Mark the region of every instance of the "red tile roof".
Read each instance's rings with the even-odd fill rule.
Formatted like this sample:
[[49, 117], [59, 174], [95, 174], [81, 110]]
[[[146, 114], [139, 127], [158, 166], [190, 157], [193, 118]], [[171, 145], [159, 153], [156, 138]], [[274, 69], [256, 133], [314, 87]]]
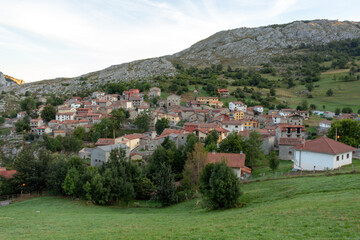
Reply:
[[295, 128], [301, 128], [301, 131], [306, 131], [306, 128], [305, 127], [301, 125], [297, 125], [285, 124], [280, 123], [279, 125], [278, 123], [278, 127], [279, 127], [281, 131], [287, 131], [287, 128], [292, 128], [293, 130], [293, 131], [297, 129]]
[[207, 156], [207, 159], [209, 163], [213, 163], [220, 162], [224, 159], [227, 165], [228, 166], [234, 168], [246, 168], [245, 165], [245, 158], [246, 158], [245, 154], [239, 153], [219, 153], [209, 152]]
[[4, 178], [13, 178], [14, 176], [17, 172], [16, 170], [7, 170], [1, 169], [0, 172], [0, 176]]
[[184, 130], [180, 129], [170, 129], [168, 128], [164, 130], [161, 135], [155, 138], [154, 140], [157, 140], [168, 136], [174, 134], [178, 134], [176, 135], [182, 134], [189, 133]]
[[144, 134], [139, 134], [135, 133], [135, 134], [124, 135], [123, 137], [130, 140], [136, 139], [141, 138], [139, 139], [143, 138], [147, 138], [148, 137]]
[[279, 145], [284, 145], [297, 146], [295, 145], [301, 144], [302, 139], [300, 138], [293, 138], [281, 137], [279, 140]]
[[111, 145], [115, 144], [115, 139], [107, 138], [99, 138], [97, 142], [94, 144], [97, 146]]
[[338, 154], [353, 151], [357, 149], [355, 148], [345, 144], [326, 137], [324, 136], [325, 137], [321, 137], [314, 140], [307, 141], [303, 144], [299, 144], [293, 147], [293, 149], [306, 151], [322, 153], [329, 154]]

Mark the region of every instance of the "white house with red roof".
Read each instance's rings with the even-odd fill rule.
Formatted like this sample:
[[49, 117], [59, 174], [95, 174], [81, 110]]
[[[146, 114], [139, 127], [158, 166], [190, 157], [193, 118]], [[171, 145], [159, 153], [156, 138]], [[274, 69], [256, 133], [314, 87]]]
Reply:
[[245, 158], [246, 158], [245, 154], [241, 153], [217, 153], [214, 151], [210, 153], [208, 153], [207, 158], [208, 163], [213, 163], [225, 161], [226, 165], [231, 168], [232, 168], [238, 178], [250, 176], [251, 174], [251, 169], [245, 166]]
[[314, 140], [307, 141], [297, 145], [292, 148], [294, 151], [294, 168], [302, 170], [320, 170], [320, 171], [328, 169], [330, 170], [339, 168], [345, 165], [352, 164], [352, 155], [356, 148], [350, 146], [345, 144], [326, 137], [321, 137]]
[[56, 120], [59, 121], [72, 120], [76, 119], [75, 118], [76, 113], [72, 112], [68, 112], [64, 113], [57, 113], [56, 116]]

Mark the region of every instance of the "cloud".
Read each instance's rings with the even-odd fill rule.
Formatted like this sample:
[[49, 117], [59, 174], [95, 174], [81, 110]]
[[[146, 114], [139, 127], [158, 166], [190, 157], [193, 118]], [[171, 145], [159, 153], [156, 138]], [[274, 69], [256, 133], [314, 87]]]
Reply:
[[[208, 0], [99, 0], [76, 1], [72, 0], [59, 0], [55, 1], [41, 0], [1, 0], [2, 14], [0, 14], [0, 54], [5, 57], [0, 58], [0, 70], [11, 75], [19, 76], [26, 81], [32, 81], [63, 76], [69, 77], [104, 68], [111, 65], [139, 59], [171, 54], [184, 49], [198, 41], [219, 31], [239, 27], [264, 25], [301, 19], [304, 13], [310, 13], [312, 9], [315, 14], [327, 1], [322, 0], [317, 2], [306, 0], [226, 0], [222, 1]], [[298, 15], [292, 14], [297, 11]]]

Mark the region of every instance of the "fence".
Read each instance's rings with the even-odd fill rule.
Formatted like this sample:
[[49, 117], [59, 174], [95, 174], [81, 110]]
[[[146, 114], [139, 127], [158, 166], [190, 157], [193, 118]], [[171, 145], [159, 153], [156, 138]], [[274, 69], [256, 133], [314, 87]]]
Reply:
[[271, 180], [285, 178], [297, 177], [306, 176], [320, 176], [340, 174], [355, 173], [360, 173], [360, 162], [358, 163], [359, 159], [355, 164], [348, 165], [337, 169], [332, 170], [316, 171], [315, 170], [311, 171], [296, 171], [288, 170], [284, 171], [284, 169], [273, 172], [261, 172], [257, 174], [253, 174], [248, 178], [243, 180], [244, 184], [245, 183], [264, 180]]

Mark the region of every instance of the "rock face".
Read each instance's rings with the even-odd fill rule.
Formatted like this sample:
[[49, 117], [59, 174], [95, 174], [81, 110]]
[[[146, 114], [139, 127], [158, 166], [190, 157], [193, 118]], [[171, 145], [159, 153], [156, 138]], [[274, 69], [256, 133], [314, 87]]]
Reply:
[[6, 80], [2, 72], [0, 72], [0, 87], [6, 86], [7, 81]]
[[254, 28], [241, 28], [219, 32], [195, 44], [189, 48], [173, 55], [171, 59], [189, 65], [205, 65], [223, 63], [221, 64], [240, 65], [256, 65], [260, 63], [267, 62], [271, 56], [278, 55], [284, 53], [289, 46], [296, 47], [303, 43], [308, 44], [320, 45], [339, 40], [360, 38], [360, 23], [356, 22], [344, 22], [324, 20], [316, 20], [312, 21], [298, 21], [288, 24]]
[[273, 56], [280, 55], [291, 51], [290, 47], [295, 47], [301, 44], [325, 44], [331, 41], [349, 39], [360, 38], [360, 23], [356, 22], [344, 22], [325, 20], [315, 20], [313, 21], [298, 21], [287, 24], [270, 26], [255, 28], [241, 28], [219, 32], [193, 45], [189, 48], [173, 55], [136, 61], [112, 66], [103, 70], [86, 74], [81, 76], [69, 79], [57, 79], [25, 84], [20, 87], [9, 87], [13, 90], [22, 93], [27, 91], [38, 92], [39, 94], [75, 92], [79, 90], [93, 88], [103, 83], [118, 81], [128, 81], [138, 79], [150, 79], [153, 77], [161, 75], [173, 75], [177, 72], [172, 63], [178, 63], [189, 66], [207, 66], [213, 64], [219, 64], [236, 66], [243, 65], [255, 65], [266, 62]]
[[23, 80], [17, 79], [7, 75], [4, 75], [1, 71], [0, 74], [0, 87], [4, 87], [11, 86], [20, 85], [26, 83]]

